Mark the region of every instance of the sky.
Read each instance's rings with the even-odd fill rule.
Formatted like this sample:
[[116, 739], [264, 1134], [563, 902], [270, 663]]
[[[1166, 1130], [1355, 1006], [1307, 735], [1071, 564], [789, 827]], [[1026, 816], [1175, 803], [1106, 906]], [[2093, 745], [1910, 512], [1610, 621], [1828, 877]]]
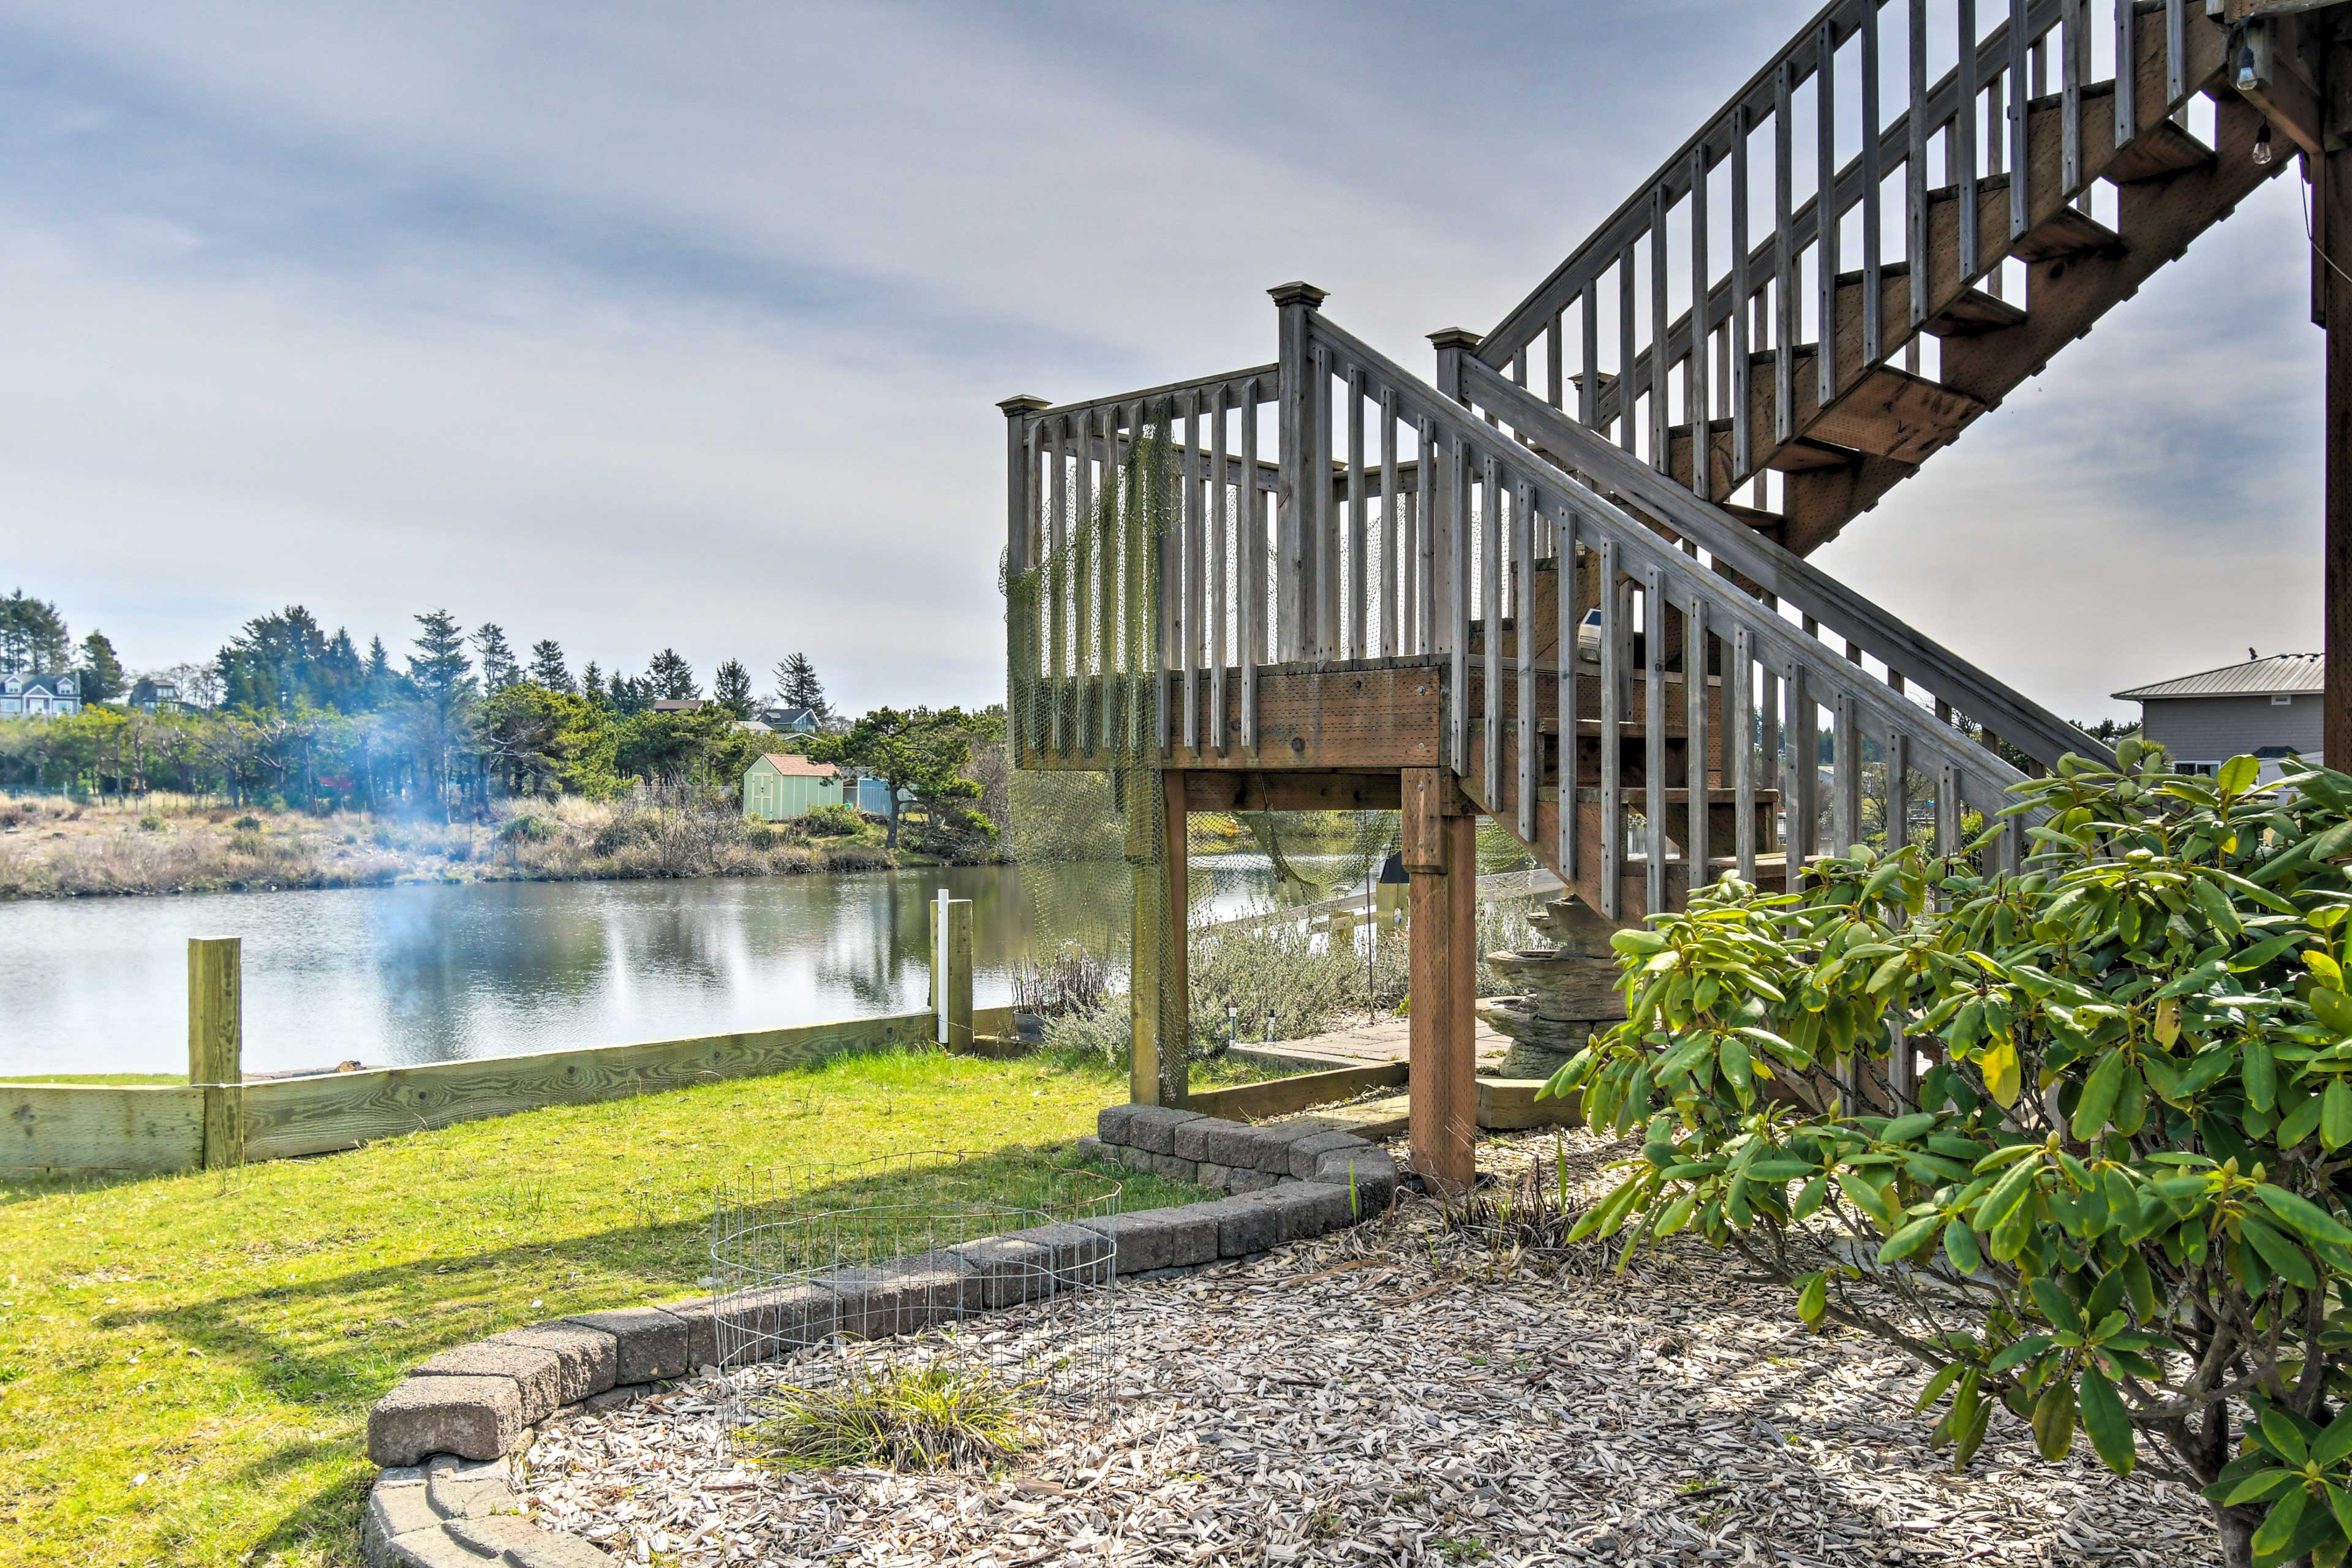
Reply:
[[[1512, 5], [27, 5], [0, 0], [0, 576], [108, 634], [134, 670], [208, 657], [242, 619], [292, 602], [400, 650], [428, 607], [633, 671], [672, 645], [700, 670], [808, 653], [838, 706], [992, 701], [1002, 692], [1003, 397], [1087, 398], [1274, 358], [1273, 283], [1302, 277], [1331, 291], [1327, 313], [1409, 365], [1426, 367], [1429, 331], [1491, 327], [1799, 26], [1810, 1]], [[2321, 334], [2308, 324], [2305, 223], [2293, 177], [2277, 180], [1815, 559], [1826, 569], [2045, 704], [2079, 719], [2123, 711], [2116, 689], [2319, 642]]]

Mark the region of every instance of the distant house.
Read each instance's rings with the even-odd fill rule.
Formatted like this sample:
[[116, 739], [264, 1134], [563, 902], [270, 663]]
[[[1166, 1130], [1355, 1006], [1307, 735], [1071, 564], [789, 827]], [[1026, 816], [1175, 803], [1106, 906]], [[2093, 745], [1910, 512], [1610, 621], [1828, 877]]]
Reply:
[[709, 700], [699, 699], [683, 700], [656, 700], [651, 705], [652, 710], [658, 712], [692, 712], [700, 710], [709, 705]]
[[142, 676], [134, 685], [129, 698], [130, 705], [144, 712], [171, 711], [180, 705], [179, 689], [174, 681]]
[[0, 678], [0, 718], [68, 716], [81, 710], [78, 678], [72, 674], [48, 675], [35, 673], [10, 674]]
[[2286, 758], [2297, 756], [2316, 760], [2322, 752], [2324, 659], [2320, 654], [2286, 654], [2268, 657], [2114, 693], [2115, 699], [2142, 704], [2141, 738], [2164, 746], [2179, 773], [2210, 774], [2231, 757], [2248, 753], [2263, 760], [2263, 778], [2277, 777]]
[[813, 708], [772, 706], [759, 710], [751, 722], [768, 731], [790, 734], [813, 734], [820, 729], [820, 717]]
[[845, 804], [841, 771], [830, 763], [814, 763], [796, 753], [773, 752], [761, 755], [747, 769], [743, 783], [743, 816], [770, 822], [793, 819], [819, 807]]
[[885, 781], [868, 776], [856, 776], [845, 781], [845, 795], [846, 802], [859, 811], [886, 817], [892, 815], [890, 792]]

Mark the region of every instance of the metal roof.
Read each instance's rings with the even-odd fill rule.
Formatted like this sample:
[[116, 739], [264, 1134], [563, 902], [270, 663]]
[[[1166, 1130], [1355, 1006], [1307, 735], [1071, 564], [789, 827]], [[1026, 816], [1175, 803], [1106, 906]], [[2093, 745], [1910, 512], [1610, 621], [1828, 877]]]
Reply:
[[2135, 700], [2290, 694], [2317, 694], [2324, 690], [2324, 658], [2319, 653], [2276, 655], [2114, 693], [2116, 700]]

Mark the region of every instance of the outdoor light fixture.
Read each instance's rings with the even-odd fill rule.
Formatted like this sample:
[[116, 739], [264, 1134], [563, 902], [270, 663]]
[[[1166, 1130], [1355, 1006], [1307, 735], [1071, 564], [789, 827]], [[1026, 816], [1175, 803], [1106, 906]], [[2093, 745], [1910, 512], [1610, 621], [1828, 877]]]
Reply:
[[2268, 166], [2274, 157], [2272, 142], [2272, 129], [2266, 119], [2259, 128], [2252, 150], [2252, 160], [2256, 166]]
[[1275, 1043], [1276, 1010], [1269, 1005], [1266, 1015], [1265, 1038], [1265, 1044], [1270, 1047]]
[[1238, 1005], [1229, 1002], [1227, 1006], [1228, 1041], [1228, 1047], [1238, 1041]]

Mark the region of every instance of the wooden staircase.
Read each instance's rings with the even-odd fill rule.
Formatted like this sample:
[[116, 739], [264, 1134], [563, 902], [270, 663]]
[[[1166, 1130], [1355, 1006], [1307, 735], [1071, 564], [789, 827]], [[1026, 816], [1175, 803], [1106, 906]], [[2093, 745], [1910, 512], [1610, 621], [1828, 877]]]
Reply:
[[[1979, 34], [1973, 4], [1961, 6], [1965, 63], [1929, 81], [1923, 60], [1936, 38], [1909, 37], [1911, 93], [1890, 118], [1877, 115], [1882, 27], [1920, 26], [1926, 10], [1856, 0], [1829, 6], [1574, 254], [1475, 346], [1467, 394], [1475, 404], [1485, 375], [1546, 386], [1545, 401], [1801, 556], [1819, 548], [2033, 374], [2292, 160], [2252, 156], [2263, 114], [2224, 87], [2227, 30], [2195, 0], [2062, 0], [2009, 6], [2009, 17]], [[1789, 123], [1809, 97], [1816, 109], [1858, 92], [1873, 132], [1848, 159], [1822, 147], [1810, 172], [1837, 216], [1824, 247], [1817, 198], [1790, 205], [1797, 159]], [[1761, 244], [1748, 247], [1751, 142], [1768, 142], [1778, 209]], [[1718, 276], [1707, 273], [1709, 197], [1731, 205], [1732, 255]], [[1664, 302], [1681, 281], [1706, 299], [1696, 331], [1687, 306], [1669, 319]], [[2130, 68], [2091, 79], [2094, 33]], [[2183, 127], [2188, 108], [2210, 95], [2211, 144]], [[1839, 232], [1860, 217], [1864, 257], [1841, 256]], [[1634, 309], [1634, 280], [1648, 277], [1649, 313]], [[1899, 205], [1882, 191], [1899, 174], [1905, 184]], [[1668, 259], [1685, 257], [1691, 272], [1669, 279]]]

